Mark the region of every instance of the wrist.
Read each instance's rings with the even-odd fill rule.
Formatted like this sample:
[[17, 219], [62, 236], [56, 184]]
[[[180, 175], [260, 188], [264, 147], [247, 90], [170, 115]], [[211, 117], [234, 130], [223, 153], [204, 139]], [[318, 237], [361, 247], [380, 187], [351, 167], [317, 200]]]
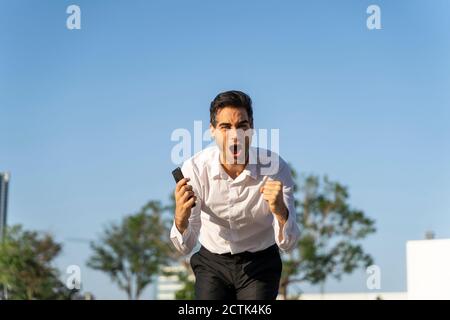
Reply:
[[289, 219], [288, 218], [289, 213], [287, 207], [283, 205], [275, 214], [276, 217], [279, 223], [282, 224], [287, 223], [285, 222]]
[[175, 225], [178, 230], [182, 235], [187, 228], [188, 226], [188, 220], [182, 219], [177, 219], [176, 217], [175, 221]]

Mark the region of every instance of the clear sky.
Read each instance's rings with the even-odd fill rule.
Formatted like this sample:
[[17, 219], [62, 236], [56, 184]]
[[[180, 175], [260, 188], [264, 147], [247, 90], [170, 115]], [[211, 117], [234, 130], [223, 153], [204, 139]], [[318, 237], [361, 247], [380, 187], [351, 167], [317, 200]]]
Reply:
[[[406, 240], [422, 239], [426, 230], [434, 230], [438, 238], [450, 238], [450, 2], [446, 0], [370, 1], [260, 1], [184, 1], [38, 1], [0, 0], [0, 171], [11, 171], [9, 224], [22, 223], [28, 228], [49, 231], [64, 244], [64, 252], [57, 262], [62, 271], [70, 264], [81, 265], [84, 290], [93, 292], [98, 298], [125, 298], [107, 277], [84, 266], [90, 251], [87, 243], [68, 241], [72, 238], [95, 239], [106, 224], [136, 211], [149, 199], [167, 201], [173, 187], [171, 151], [175, 143], [169, 139], [175, 128], [193, 129], [193, 120], [202, 120], [207, 126], [209, 103], [218, 92], [230, 89], [244, 90], [254, 99], [255, 127], [280, 128], [280, 154], [301, 173], [326, 174], [349, 187], [351, 204], [376, 220], [378, 231], [363, 243], [381, 269], [381, 291], [406, 291]], [[337, 281], [326, 282], [325, 291], [365, 291], [365, 273], [360, 272]], [[366, 9], [372, 3], [381, 7], [382, 30], [368, 30]], [[81, 30], [67, 30], [66, 9], [72, 3], [81, 7]], [[305, 286], [304, 291], [316, 292], [318, 288]], [[150, 289], [143, 298], [152, 298]]]

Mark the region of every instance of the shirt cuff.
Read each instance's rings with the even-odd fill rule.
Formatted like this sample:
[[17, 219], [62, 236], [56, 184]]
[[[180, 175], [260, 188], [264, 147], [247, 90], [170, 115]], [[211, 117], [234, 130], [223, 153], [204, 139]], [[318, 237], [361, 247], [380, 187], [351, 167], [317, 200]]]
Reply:
[[288, 219], [283, 226], [283, 227], [281, 231], [282, 235], [282, 240], [283, 241], [279, 242], [280, 229], [280, 225], [278, 220], [274, 215], [274, 221], [275, 235], [276, 241], [279, 246], [282, 246], [288, 243], [288, 238], [291, 232], [293, 220], [291, 218], [289, 213]]
[[174, 222], [171, 229], [170, 238], [175, 239], [176, 239], [181, 246], [186, 242], [186, 240], [188, 237], [190, 230], [189, 225], [185, 230], [182, 235], [176, 226], [175, 221]]

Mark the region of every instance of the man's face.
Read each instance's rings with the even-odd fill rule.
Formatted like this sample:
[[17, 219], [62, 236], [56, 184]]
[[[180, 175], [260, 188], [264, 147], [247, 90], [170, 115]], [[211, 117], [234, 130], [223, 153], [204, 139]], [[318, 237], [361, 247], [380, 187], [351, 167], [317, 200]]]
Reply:
[[248, 156], [249, 147], [251, 143], [252, 131], [252, 127], [245, 108], [225, 107], [218, 110], [216, 117], [216, 127], [210, 126], [211, 134], [214, 138], [221, 151], [222, 160], [227, 164], [245, 164]]

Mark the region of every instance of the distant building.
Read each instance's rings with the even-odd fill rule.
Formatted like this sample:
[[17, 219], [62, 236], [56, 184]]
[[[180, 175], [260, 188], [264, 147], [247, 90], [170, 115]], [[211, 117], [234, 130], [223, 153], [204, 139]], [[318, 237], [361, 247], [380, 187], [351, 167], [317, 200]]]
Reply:
[[341, 293], [307, 294], [302, 294], [299, 299], [302, 300], [407, 300], [408, 296], [407, 292], [357, 292], [355, 293]]
[[4, 233], [6, 227], [7, 219], [8, 194], [8, 189], [10, 176], [9, 173], [0, 173], [0, 240], [3, 239]]
[[86, 292], [83, 294], [76, 292], [71, 298], [71, 300], [95, 300], [95, 296], [90, 292]]
[[[175, 295], [177, 291], [183, 289], [183, 284], [179, 280], [177, 274], [168, 276], [162, 275], [158, 276], [156, 284], [156, 299], [161, 300], [175, 300]], [[162, 271], [165, 272], [170, 272], [174, 273], [181, 272], [185, 272], [187, 268], [180, 264], [176, 265], [164, 267]], [[194, 275], [191, 274], [192, 280], [194, 280]]]
[[430, 240], [407, 241], [407, 281], [408, 299], [421, 300], [431, 299], [436, 300], [441, 299], [446, 300], [450, 299], [450, 239], [428, 239]]
[[408, 241], [406, 244], [406, 254], [407, 292], [373, 292], [349, 293], [301, 294], [300, 300], [370, 300], [375, 299], [392, 300], [450, 300], [450, 239], [434, 239], [435, 234], [427, 231], [426, 240], [420, 240]]

